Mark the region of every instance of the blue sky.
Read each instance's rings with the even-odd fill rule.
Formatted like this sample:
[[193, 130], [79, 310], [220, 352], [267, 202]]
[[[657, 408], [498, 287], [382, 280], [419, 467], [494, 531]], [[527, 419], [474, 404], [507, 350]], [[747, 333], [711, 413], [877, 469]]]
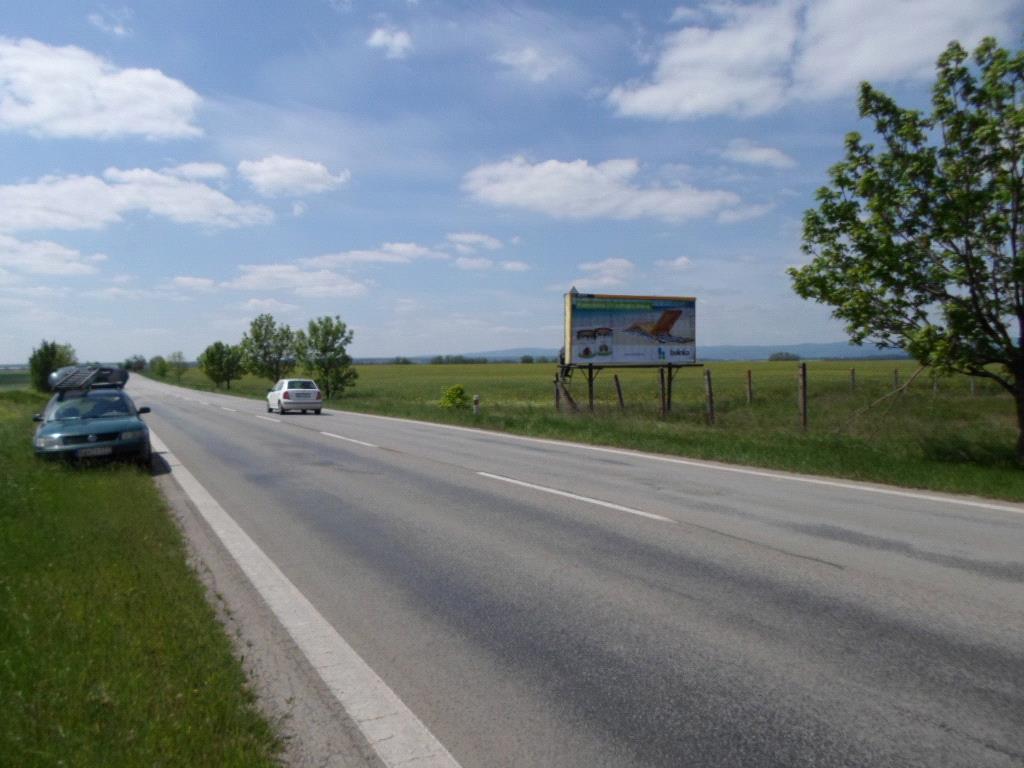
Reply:
[[214, 340], [236, 342], [261, 311], [297, 328], [321, 314], [339, 315], [355, 330], [355, 356], [417, 355], [559, 345], [565, 290], [697, 296], [698, 344], [774, 344], [845, 339], [828, 309], [797, 299], [783, 270], [801, 262], [800, 222], [850, 129], [868, 130], [855, 115], [856, 84], [866, 78], [911, 106], [927, 107], [936, 57], [952, 38], [972, 47], [984, 34], [1018, 46], [1024, 7], [1022, 0], [791, 0], [687, 2], [561, 3], [325, 0], [111, 3], [35, 0], [2, 4], [0, 26], [0, 362], [23, 362], [42, 338], [70, 342], [83, 360], [183, 352], [192, 359]]

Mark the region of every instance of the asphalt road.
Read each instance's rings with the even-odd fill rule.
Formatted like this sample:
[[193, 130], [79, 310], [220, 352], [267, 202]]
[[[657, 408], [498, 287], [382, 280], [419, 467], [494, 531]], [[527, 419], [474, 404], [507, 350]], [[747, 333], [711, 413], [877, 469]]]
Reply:
[[330, 411], [319, 416], [267, 414], [261, 402], [175, 389], [136, 377], [128, 388], [138, 404], [154, 407], [148, 421], [178, 458], [463, 766], [1024, 766], [1024, 508], [874, 490], [604, 450]]

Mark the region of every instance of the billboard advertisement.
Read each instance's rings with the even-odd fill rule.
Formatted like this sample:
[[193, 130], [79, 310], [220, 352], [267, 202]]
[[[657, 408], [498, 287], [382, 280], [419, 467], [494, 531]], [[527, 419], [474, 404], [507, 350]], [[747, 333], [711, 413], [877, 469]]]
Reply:
[[565, 363], [574, 365], [631, 366], [687, 365], [696, 363], [695, 330], [695, 297], [685, 297], [606, 295], [571, 292], [565, 295]]

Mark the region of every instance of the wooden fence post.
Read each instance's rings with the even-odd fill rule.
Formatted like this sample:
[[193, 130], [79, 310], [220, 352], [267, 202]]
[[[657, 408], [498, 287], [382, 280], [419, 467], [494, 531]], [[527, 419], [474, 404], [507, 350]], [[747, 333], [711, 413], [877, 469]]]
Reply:
[[557, 375], [554, 380], [554, 400], [555, 404], [556, 412], [561, 412], [561, 390], [559, 382]]
[[850, 368], [850, 388], [853, 392], [856, 388], [856, 373], [855, 368]]
[[893, 372], [893, 387], [894, 391], [899, 389], [900, 383], [900, 377], [899, 370], [897, 367]]
[[666, 414], [666, 393], [665, 372], [664, 368], [659, 367], [659, 381], [660, 403], [660, 414], [663, 418]]
[[752, 373], [751, 369], [747, 369], [746, 374], [746, 400], [748, 405], [751, 405], [753, 401], [753, 396]]
[[714, 426], [716, 422], [715, 403], [712, 382], [712, 375], [710, 369], [705, 369], [704, 373], [706, 394], [707, 414], [709, 425]]
[[798, 403], [801, 428], [806, 431], [808, 423], [807, 396], [807, 370], [806, 363], [800, 363], [798, 373]]
[[589, 411], [594, 412], [594, 374], [593, 363], [588, 364], [588, 397]]
[[970, 393], [972, 397], [976, 395], [976, 382], [974, 377], [970, 377], [969, 381], [970, 385]]
[[670, 413], [672, 409], [673, 379], [673, 368], [670, 362], [666, 369], [666, 413]]
[[613, 374], [613, 378], [619, 402], [620, 410], [624, 410], [624, 401], [623, 394], [619, 378], [617, 374]]

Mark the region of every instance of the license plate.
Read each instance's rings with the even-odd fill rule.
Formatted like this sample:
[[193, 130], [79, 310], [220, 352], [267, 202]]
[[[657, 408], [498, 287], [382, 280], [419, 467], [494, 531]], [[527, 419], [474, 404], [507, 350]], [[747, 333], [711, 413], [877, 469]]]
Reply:
[[89, 457], [104, 456], [112, 454], [112, 448], [108, 446], [100, 446], [98, 447], [92, 447], [80, 449], [78, 450], [76, 455], [81, 458]]
[[308, 393], [296, 393], [296, 398], [299, 399], [308, 399], [310, 398], [310, 394]]

